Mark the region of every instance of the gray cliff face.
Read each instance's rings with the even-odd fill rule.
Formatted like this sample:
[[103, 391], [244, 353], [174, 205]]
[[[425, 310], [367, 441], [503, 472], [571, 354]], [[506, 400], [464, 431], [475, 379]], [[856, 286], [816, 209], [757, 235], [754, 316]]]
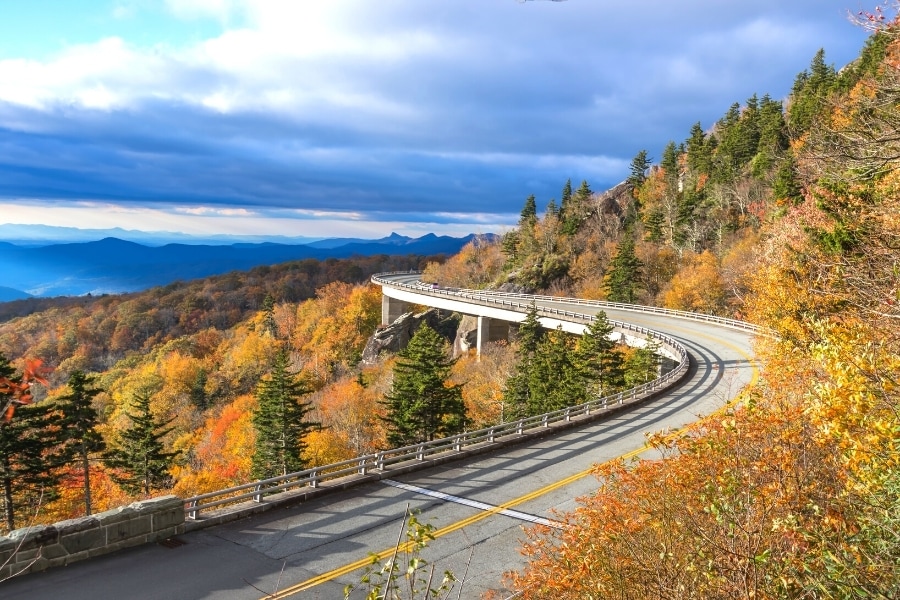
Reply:
[[427, 323], [433, 329], [446, 338], [453, 339], [456, 333], [459, 316], [447, 316], [436, 309], [430, 309], [420, 313], [406, 313], [402, 315], [389, 325], [379, 328], [369, 339], [363, 351], [361, 360], [363, 364], [369, 365], [377, 363], [383, 352], [396, 353], [405, 348], [416, 331], [423, 323]]

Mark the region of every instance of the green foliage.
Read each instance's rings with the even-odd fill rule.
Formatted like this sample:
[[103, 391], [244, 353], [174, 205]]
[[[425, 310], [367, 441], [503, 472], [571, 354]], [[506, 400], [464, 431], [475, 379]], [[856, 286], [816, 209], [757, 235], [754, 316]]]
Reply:
[[66, 458], [70, 461], [76, 461], [80, 463], [84, 479], [85, 514], [90, 515], [92, 511], [89, 457], [93, 454], [105, 451], [106, 445], [97, 428], [100, 423], [99, 416], [93, 405], [93, 400], [102, 390], [93, 387], [93, 379], [77, 369], [70, 376], [68, 382], [69, 392], [56, 399], [56, 406], [61, 413], [62, 429], [66, 439]]
[[659, 374], [659, 365], [658, 346], [655, 342], [651, 340], [645, 346], [635, 349], [625, 360], [623, 365], [624, 369], [624, 382], [626, 388], [631, 388], [651, 381], [657, 378]]
[[641, 186], [646, 179], [646, 172], [650, 167], [652, 160], [650, 159], [646, 150], [640, 150], [631, 161], [630, 168], [630, 174], [627, 181], [636, 187]]
[[125, 412], [132, 425], [121, 432], [106, 454], [106, 464], [115, 470], [112, 475], [113, 480], [129, 493], [148, 495], [155, 491], [165, 489], [171, 485], [170, 471], [179, 452], [166, 452], [163, 438], [173, 430], [164, 428], [172, 421], [159, 422], [152, 414], [149, 395], [141, 391], [133, 397], [132, 407], [135, 413]]
[[584, 395], [579, 375], [572, 361], [574, 346], [571, 337], [560, 328], [544, 335], [538, 344], [529, 365], [527, 376], [529, 395], [527, 408], [529, 415], [536, 415], [560, 409], [579, 403]]
[[58, 417], [48, 404], [20, 406], [10, 421], [0, 422], [0, 480], [6, 525], [11, 530], [27, 516], [33, 517], [42, 504], [55, 498], [60, 480], [59, 471], [62, 462], [59, 455], [59, 449], [63, 440], [63, 436]]
[[[446, 571], [440, 575], [440, 581], [435, 581], [435, 568], [422, 558], [421, 553], [434, 538], [434, 526], [429, 523], [423, 523], [418, 520], [417, 511], [411, 511], [407, 505], [400, 537], [392, 553], [372, 554], [371, 562], [360, 579], [360, 585], [349, 584], [344, 589], [345, 600], [355, 597], [354, 591], [363, 591], [365, 600], [420, 600], [449, 598], [457, 580], [453, 573]], [[391, 556], [389, 560], [382, 562], [387, 556]]]
[[533, 402], [529, 381], [535, 356], [544, 332], [538, 319], [536, 307], [532, 305], [524, 320], [520, 323], [518, 328], [515, 372], [508, 379], [504, 387], [502, 401], [509, 421], [528, 416]]
[[827, 97], [835, 88], [837, 77], [834, 67], [826, 64], [824, 49], [820, 49], [815, 55], [808, 71], [801, 72], [795, 80], [792, 91], [787, 121], [793, 137], [799, 137], [811, 129], [815, 121], [819, 118], [826, 106]]
[[607, 291], [607, 299], [612, 302], [629, 303], [636, 302], [640, 285], [640, 275], [642, 264], [635, 254], [635, 245], [633, 235], [629, 232], [625, 232], [620, 242], [616, 253], [610, 263], [604, 284]]
[[583, 402], [621, 390], [625, 387], [624, 357], [610, 337], [614, 329], [605, 312], [600, 311], [582, 335], [578, 338], [572, 358], [576, 371]]
[[406, 348], [400, 352], [393, 370], [393, 382], [391, 391], [385, 395], [383, 404], [387, 407], [388, 442], [396, 447], [427, 441], [460, 432], [464, 429], [467, 421], [460, 385], [448, 385], [454, 360], [449, 358], [445, 341], [428, 324], [422, 324], [415, 333]]
[[536, 199], [533, 194], [527, 198], [520, 215], [519, 225], [523, 226], [527, 224], [533, 224], [537, 217]]
[[276, 357], [270, 375], [259, 383], [256, 393], [258, 404], [252, 416], [252, 421], [256, 434], [255, 451], [252, 460], [251, 474], [254, 478], [264, 479], [299, 471], [305, 468], [303, 454], [307, 447], [306, 435], [319, 427], [319, 423], [308, 421], [306, 417], [313, 407], [301, 399], [312, 391], [308, 385], [289, 372], [289, 354], [282, 350]]
[[[58, 415], [47, 404], [31, 405], [17, 407], [13, 418], [9, 420], [0, 419], [0, 482], [5, 520], [8, 529], [14, 529], [21, 516], [33, 516], [42, 503], [54, 499], [59, 479], [58, 467], [63, 463], [59, 452], [64, 439]], [[18, 384], [22, 378], [15, 375], [15, 370], [4, 355], [0, 352], [0, 376]], [[5, 407], [12, 396], [0, 392], [0, 406]]]

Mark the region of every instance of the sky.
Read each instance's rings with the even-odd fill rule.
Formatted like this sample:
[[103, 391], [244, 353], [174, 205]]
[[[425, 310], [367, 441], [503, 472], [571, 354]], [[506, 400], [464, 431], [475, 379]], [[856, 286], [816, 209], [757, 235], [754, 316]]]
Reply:
[[567, 179], [601, 192], [626, 178], [632, 158], [642, 149], [657, 159], [668, 141], [682, 142], [695, 122], [708, 129], [733, 104], [764, 93], [781, 100], [818, 49], [825, 48], [826, 61], [840, 68], [858, 55], [866, 34], [847, 17], [878, 2], [854, 0], [564, 0], [0, 0], [0, 222], [210, 234], [266, 234], [317, 237], [383, 237], [394, 231], [406, 235], [502, 232], [515, 223], [527, 196], [534, 193], [540, 209], [559, 194]]

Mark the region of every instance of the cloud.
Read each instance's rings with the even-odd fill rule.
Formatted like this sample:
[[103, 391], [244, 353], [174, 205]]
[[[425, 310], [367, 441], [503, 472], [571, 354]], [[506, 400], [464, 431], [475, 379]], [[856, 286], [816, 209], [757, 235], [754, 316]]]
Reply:
[[[542, 203], [558, 195], [565, 179], [588, 180], [597, 191], [626, 177], [630, 158], [641, 148], [656, 156], [668, 140], [683, 140], [694, 121], [709, 126], [733, 103], [760, 92], [782, 97], [818, 47], [824, 46], [839, 66], [854, 56], [862, 40], [841, 19], [842, 0], [734, 3], [695, 0], [681, 3], [650, 0], [639, 5], [577, 1], [563, 3], [468, 0], [440, 3], [411, 0], [300, 2], [293, 0], [164, 0], [170, 18], [185, 22], [218, 22], [218, 34], [176, 43], [155, 43], [114, 36], [61, 48], [49, 58], [18, 57], [0, 62], [0, 197], [101, 201], [161, 207], [200, 217], [232, 211], [295, 210], [305, 218], [385, 219], [513, 222], [526, 196], [534, 192]], [[114, 16], [136, 22], [149, 10], [147, 0], [122, 1], [112, 8]]]

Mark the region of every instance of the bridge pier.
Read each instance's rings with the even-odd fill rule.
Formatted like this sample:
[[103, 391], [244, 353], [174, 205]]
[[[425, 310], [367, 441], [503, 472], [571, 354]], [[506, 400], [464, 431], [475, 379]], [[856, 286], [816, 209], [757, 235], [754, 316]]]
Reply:
[[477, 338], [476, 352], [479, 357], [481, 355], [483, 344], [487, 343], [491, 341], [505, 340], [509, 339], [510, 323], [506, 321], [482, 316], [477, 316]]
[[381, 324], [386, 326], [391, 324], [404, 314], [411, 311], [412, 305], [407, 302], [393, 298], [383, 294], [382, 297], [382, 315]]

